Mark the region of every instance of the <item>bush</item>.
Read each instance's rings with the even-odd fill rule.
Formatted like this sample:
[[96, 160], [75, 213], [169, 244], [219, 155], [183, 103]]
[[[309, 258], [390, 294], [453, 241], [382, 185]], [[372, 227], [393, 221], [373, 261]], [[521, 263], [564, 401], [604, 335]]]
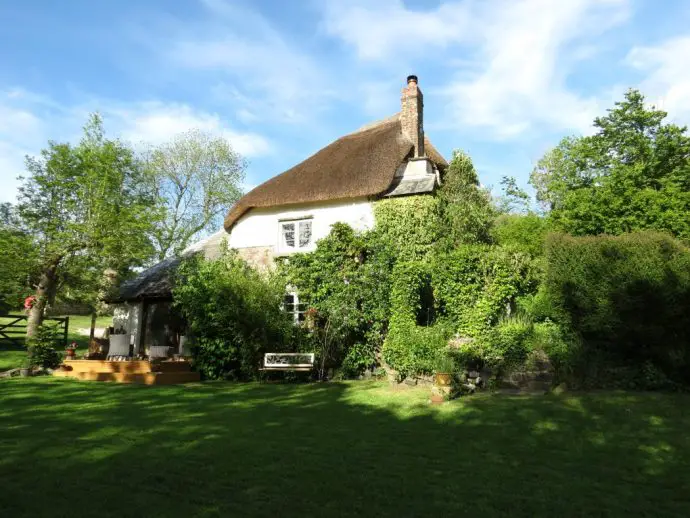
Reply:
[[531, 348], [531, 340], [533, 332], [533, 324], [530, 319], [522, 315], [516, 315], [501, 319], [496, 326], [486, 331], [479, 339], [482, 346], [482, 359], [484, 363], [499, 373], [506, 369], [518, 366], [524, 363]]
[[436, 360], [441, 349], [446, 347], [450, 333], [448, 326], [441, 321], [429, 326], [417, 326], [422, 305], [421, 295], [431, 281], [429, 264], [422, 261], [409, 261], [396, 264], [392, 276], [390, 329], [383, 346], [383, 358], [387, 364], [399, 372], [401, 378], [416, 375], [429, 375], [433, 373]]
[[57, 368], [61, 362], [61, 355], [55, 350], [56, 339], [54, 330], [47, 326], [43, 325], [38, 328], [35, 336], [27, 341], [28, 352], [28, 362], [30, 367], [39, 367], [53, 369]]
[[372, 344], [355, 343], [348, 351], [342, 363], [342, 367], [343, 375], [347, 378], [354, 378], [360, 375], [366, 370], [371, 368], [376, 365], [376, 358], [374, 348]]
[[602, 362], [611, 367], [649, 365], [674, 382], [688, 384], [690, 379], [690, 249], [677, 240], [666, 235], [652, 232], [641, 232], [622, 236], [574, 237], [553, 234], [547, 239], [545, 291], [551, 305], [554, 318], [565, 328], [571, 328], [580, 341], [579, 359], [574, 366], [580, 379], [588, 376], [594, 362]]
[[502, 214], [495, 220], [491, 231], [491, 235], [497, 245], [502, 246], [510, 247], [535, 257], [543, 255], [544, 251], [544, 245], [548, 227], [548, 220], [535, 214], [518, 215], [520, 214]]
[[442, 324], [438, 323], [429, 327], [422, 327], [411, 325], [397, 327], [392, 327], [386, 339], [383, 349], [383, 358], [391, 367], [397, 370], [401, 379], [416, 375], [429, 375], [433, 374], [440, 351], [444, 350], [447, 346], [450, 333], [447, 327]]
[[536, 289], [537, 282], [534, 262], [526, 254], [505, 248], [483, 245], [463, 245], [450, 252], [438, 255], [433, 262], [432, 271], [432, 283], [437, 305], [441, 314], [446, 315], [457, 331], [466, 336], [478, 337], [495, 325], [506, 310], [506, 306], [512, 303], [516, 297], [532, 292]]
[[291, 316], [280, 310], [286, 287], [276, 279], [264, 276], [250, 267], [231, 251], [216, 260], [206, 260], [198, 256], [185, 260], [179, 269], [177, 282], [173, 289], [174, 303], [186, 320], [194, 343], [192, 350], [196, 366], [205, 377], [213, 379], [248, 379], [255, 376], [264, 352], [283, 352], [294, 349], [290, 344], [296, 331]]

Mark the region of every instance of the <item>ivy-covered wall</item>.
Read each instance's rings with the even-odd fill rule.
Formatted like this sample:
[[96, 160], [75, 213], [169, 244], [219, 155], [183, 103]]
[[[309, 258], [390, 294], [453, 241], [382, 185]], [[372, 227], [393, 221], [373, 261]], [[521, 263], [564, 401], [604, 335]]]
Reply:
[[431, 254], [443, 233], [439, 198], [431, 195], [417, 195], [405, 197], [387, 198], [374, 202], [375, 231], [381, 240], [392, 247], [396, 256], [396, 261], [406, 261], [426, 258]]

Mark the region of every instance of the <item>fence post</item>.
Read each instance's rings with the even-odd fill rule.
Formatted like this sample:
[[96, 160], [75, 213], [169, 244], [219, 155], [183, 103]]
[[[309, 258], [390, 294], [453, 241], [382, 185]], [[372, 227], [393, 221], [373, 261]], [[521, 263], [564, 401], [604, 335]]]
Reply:
[[65, 316], [64, 326], [63, 343], [63, 347], [67, 347], [69, 321], [69, 316], [67, 316], [66, 318]]

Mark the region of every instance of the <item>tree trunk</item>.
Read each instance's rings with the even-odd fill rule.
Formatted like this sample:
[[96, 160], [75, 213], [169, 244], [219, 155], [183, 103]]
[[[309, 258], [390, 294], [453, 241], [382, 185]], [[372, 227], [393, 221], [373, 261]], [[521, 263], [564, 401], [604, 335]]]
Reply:
[[48, 263], [41, 273], [40, 279], [35, 291], [35, 303], [29, 311], [27, 326], [27, 339], [36, 335], [38, 329], [42, 323], [46, 305], [51, 292], [54, 288], [57, 278], [57, 271], [61, 256]]

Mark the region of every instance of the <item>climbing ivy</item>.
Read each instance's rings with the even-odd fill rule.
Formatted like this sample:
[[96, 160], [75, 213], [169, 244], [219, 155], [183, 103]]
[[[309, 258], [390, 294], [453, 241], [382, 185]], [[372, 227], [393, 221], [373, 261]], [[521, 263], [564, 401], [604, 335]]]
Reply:
[[536, 264], [528, 255], [508, 248], [484, 245], [462, 245], [451, 251], [436, 255], [432, 267], [432, 281], [436, 302], [442, 313], [446, 314], [458, 333], [475, 338], [496, 323], [501, 315], [505, 313], [518, 295], [535, 291], [537, 287], [537, 273]]
[[429, 195], [414, 196], [382, 199], [373, 203], [377, 238], [391, 246], [395, 251], [396, 261], [406, 261], [422, 259], [428, 257], [434, 249], [442, 234], [443, 229], [439, 198]]

